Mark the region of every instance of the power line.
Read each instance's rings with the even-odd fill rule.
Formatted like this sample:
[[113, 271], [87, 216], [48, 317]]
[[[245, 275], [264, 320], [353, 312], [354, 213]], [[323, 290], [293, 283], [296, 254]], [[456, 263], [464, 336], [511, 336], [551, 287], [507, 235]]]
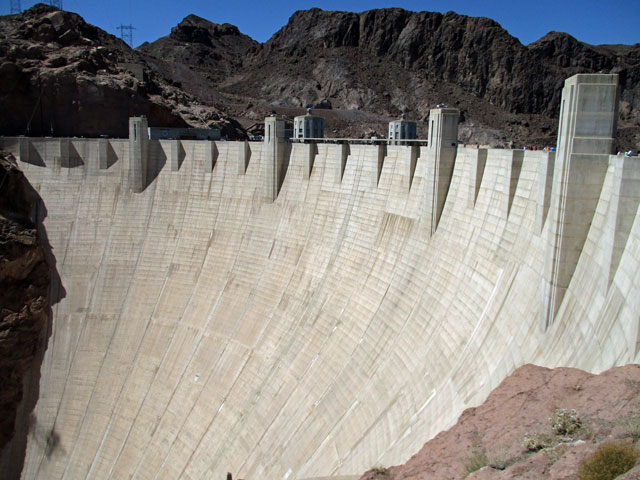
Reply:
[[[16, 14], [22, 12], [21, 4], [21, 0], [10, 0], [10, 14]], [[62, 0], [47, 0], [47, 3], [51, 6], [55, 7], [62, 10], [63, 8]]]
[[136, 28], [131, 25], [125, 25], [121, 24], [119, 27], [115, 27], [120, 31], [120, 35], [121, 39], [127, 43], [132, 49], [133, 47], [133, 31]]

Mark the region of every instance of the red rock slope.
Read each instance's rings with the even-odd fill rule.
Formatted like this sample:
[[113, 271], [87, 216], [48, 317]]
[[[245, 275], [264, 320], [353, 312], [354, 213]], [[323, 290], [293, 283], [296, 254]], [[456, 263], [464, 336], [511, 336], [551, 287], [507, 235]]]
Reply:
[[[388, 479], [397, 480], [456, 479], [577, 479], [578, 467], [583, 458], [595, 450], [601, 442], [613, 439], [628, 443], [638, 442], [640, 431], [640, 365], [629, 365], [608, 370], [597, 376], [577, 369], [567, 368], [549, 369], [528, 364], [518, 369], [498, 386], [481, 406], [464, 411], [455, 426], [432, 439], [404, 465], [387, 468], [379, 466], [365, 473], [360, 480]], [[563, 412], [565, 418], [573, 416], [578, 419], [573, 432], [553, 431], [554, 422], [558, 424]], [[640, 474], [640, 464], [619, 479], [638, 479]], [[543, 448], [533, 451], [526, 448], [525, 437]], [[475, 461], [477, 467], [483, 463], [491, 464], [474, 472], [470, 472]]]

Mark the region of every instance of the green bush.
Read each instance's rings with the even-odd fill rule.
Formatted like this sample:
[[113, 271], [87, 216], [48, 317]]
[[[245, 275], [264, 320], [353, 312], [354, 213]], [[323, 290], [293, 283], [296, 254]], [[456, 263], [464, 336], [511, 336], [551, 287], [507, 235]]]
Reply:
[[637, 449], [632, 446], [617, 442], [608, 442], [602, 444], [597, 450], [582, 461], [579, 468], [579, 476], [580, 480], [611, 480], [633, 468], [640, 454]]

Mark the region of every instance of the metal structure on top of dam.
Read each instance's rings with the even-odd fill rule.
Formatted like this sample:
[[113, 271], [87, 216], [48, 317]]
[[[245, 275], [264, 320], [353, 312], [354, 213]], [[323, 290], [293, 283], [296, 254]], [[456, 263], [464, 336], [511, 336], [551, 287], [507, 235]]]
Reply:
[[281, 118], [267, 117], [264, 143], [148, 139], [144, 117], [130, 120], [130, 139], [0, 138], [0, 147], [12, 151], [45, 205], [37, 211], [56, 260], [53, 313], [42, 365], [30, 374], [28, 396], [38, 399], [34, 412], [23, 412], [18, 434], [0, 459], [3, 472], [27, 479], [176, 479], [224, 478], [227, 472], [244, 479], [297, 479], [360, 474], [371, 466], [402, 463], [433, 435], [453, 424], [463, 409], [481, 403], [495, 386], [520, 365], [572, 366], [595, 372], [639, 360], [640, 276], [640, 163], [637, 158], [611, 155], [616, 116], [616, 75], [576, 75], [565, 82], [557, 152], [458, 147], [456, 114], [444, 108], [431, 111], [427, 145], [370, 145], [286, 142]]

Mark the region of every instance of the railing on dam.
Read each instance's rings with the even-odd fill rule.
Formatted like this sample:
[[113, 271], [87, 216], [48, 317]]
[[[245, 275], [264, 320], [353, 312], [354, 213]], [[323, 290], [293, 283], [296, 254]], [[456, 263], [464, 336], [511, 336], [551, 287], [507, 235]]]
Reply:
[[312, 138], [306, 137], [304, 138], [291, 138], [287, 140], [292, 143], [313, 144], [340, 144], [363, 145], [403, 145], [428, 146], [428, 139], [399, 139], [377, 138], [331, 138], [327, 137], [319, 138]]

